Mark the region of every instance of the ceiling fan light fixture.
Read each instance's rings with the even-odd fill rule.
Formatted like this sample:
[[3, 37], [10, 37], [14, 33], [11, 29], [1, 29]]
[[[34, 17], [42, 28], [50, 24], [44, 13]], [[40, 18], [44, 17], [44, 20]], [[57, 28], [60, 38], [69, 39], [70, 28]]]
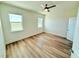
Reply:
[[43, 10], [46, 12], [49, 10], [47, 9]]

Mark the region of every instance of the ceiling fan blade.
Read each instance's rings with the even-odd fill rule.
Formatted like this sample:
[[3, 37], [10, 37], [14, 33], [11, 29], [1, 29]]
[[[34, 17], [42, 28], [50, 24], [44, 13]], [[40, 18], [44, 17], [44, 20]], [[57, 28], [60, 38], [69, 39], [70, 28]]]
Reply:
[[54, 6], [47, 7], [49, 8], [56, 7], [56, 5], [52, 5]]

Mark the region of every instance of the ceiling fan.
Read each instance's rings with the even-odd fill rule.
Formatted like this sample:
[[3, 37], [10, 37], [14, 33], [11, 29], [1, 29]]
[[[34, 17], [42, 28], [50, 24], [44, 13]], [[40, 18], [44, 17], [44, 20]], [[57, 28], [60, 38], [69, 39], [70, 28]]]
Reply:
[[56, 7], [56, 5], [48, 6], [48, 4], [45, 4], [45, 6], [42, 5], [43, 8], [44, 6], [44, 10], [48, 12], [50, 12], [50, 10], [48, 9], [55, 7]]

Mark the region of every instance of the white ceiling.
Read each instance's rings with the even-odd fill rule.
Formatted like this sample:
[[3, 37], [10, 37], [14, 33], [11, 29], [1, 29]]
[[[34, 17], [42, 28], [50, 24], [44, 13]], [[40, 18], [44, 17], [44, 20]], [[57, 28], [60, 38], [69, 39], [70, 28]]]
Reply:
[[[40, 5], [44, 5], [46, 2], [49, 6], [50, 5], [56, 4], [56, 7], [54, 7], [58, 9], [59, 8], [63, 10], [66, 9], [64, 10], [69, 9], [76, 6], [78, 3], [77, 1], [3, 1], [3, 3], [5, 3], [17, 6], [23, 8], [35, 11], [43, 13], [45, 13], [43, 10], [42, 6]], [[53, 10], [53, 9], [54, 8], [50, 9]]]

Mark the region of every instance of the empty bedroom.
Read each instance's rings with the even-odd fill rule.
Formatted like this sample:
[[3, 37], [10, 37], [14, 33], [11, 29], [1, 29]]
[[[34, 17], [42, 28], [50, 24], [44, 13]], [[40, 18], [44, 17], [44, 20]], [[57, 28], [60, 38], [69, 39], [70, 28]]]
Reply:
[[79, 1], [0, 1], [0, 58], [79, 58], [79, 32]]

